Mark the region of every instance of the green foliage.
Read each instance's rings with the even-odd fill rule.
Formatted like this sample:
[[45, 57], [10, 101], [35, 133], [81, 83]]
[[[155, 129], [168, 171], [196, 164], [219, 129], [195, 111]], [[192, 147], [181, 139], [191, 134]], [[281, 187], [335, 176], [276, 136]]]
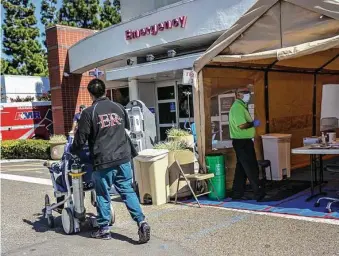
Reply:
[[[103, 7], [100, 15], [100, 19], [101, 23], [100, 28], [102, 29], [121, 22], [121, 18], [118, 7], [115, 6], [114, 3], [111, 2], [111, 0], [105, 0], [103, 4]], [[119, 8], [120, 6], [120, 1], [119, 3]]]
[[167, 142], [163, 142], [159, 143], [154, 146], [154, 149], [166, 149], [170, 151], [185, 150], [189, 150], [188, 147], [187, 143], [186, 143], [183, 141], [169, 141]]
[[63, 4], [59, 12], [59, 24], [64, 25], [72, 26], [81, 28], [96, 29], [100, 29], [100, 18], [101, 8], [99, 0], [63, 0]]
[[30, 0], [3, 0], [2, 3], [5, 10], [5, 19], [2, 26], [3, 32], [3, 52], [9, 57], [8, 64], [5, 74], [38, 76], [45, 76], [48, 74], [47, 67], [47, 60], [44, 52], [38, 38], [40, 36], [40, 32], [36, 25], [37, 21], [34, 13], [35, 7]]
[[[41, 12], [40, 10], [41, 18], [41, 22], [45, 27], [46, 28], [50, 27], [56, 24], [57, 22], [57, 0], [43, 0], [41, 3]], [[45, 39], [44, 42], [45, 47], [47, 47], [47, 44]], [[42, 36], [45, 37], [45, 32], [44, 33], [43, 31]]]
[[50, 143], [65, 143], [67, 140], [65, 135], [52, 135], [50, 138]]
[[30, 102], [34, 101], [34, 97], [30, 96], [25, 96], [27, 97], [22, 98], [18, 96], [16, 97], [18, 98], [10, 98], [10, 101], [13, 102]]
[[99, 30], [108, 27], [121, 21], [120, 12], [120, 0], [105, 0], [102, 6], [100, 4], [100, 0], [63, 0], [63, 4], [59, 11], [58, 18], [58, 24], [77, 27], [82, 28], [94, 29]]
[[166, 131], [166, 132], [168, 136], [179, 137], [192, 135], [189, 132], [178, 128], [171, 128], [171, 129]]
[[41, 23], [47, 28], [57, 23], [57, 0], [43, 0], [41, 3]]
[[46, 92], [48, 93], [44, 93], [41, 95], [37, 96], [37, 100], [40, 101], [51, 101], [51, 91]]
[[9, 140], [7, 141], [2, 141], [1, 146], [1, 155], [2, 159], [49, 159], [50, 157], [50, 146], [47, 140]]
[[0, 66], [1, 71], [1, 75], [7, 74], [7, 71], [9, 63], [8, 60], [1, 58], [1, 68]]

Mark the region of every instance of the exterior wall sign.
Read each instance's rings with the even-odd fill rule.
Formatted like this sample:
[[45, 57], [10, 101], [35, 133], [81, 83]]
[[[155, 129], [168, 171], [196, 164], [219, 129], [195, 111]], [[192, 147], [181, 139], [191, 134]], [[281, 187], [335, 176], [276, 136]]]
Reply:
[[165, 21], [158, 24], [152, 25], [145, 28], [134, 30], [126, 30], [125, 33], [125, 39], [128, 40], [137, 39], [143, 36], [153, 35], [154, 36], [158, 34], [158, 32], [160, 32], [166, 30], [170, 30], [170, 29], [178, 27], [185, 28], [187, 20], [187, 16], [181, 16], [181, 17], [170, 20]]

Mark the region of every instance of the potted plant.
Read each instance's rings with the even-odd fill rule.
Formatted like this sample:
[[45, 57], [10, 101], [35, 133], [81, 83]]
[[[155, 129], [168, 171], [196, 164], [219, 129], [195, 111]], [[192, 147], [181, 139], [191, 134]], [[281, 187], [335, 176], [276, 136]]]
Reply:
[[167, 136], [169, 141], [182, 141], [187, 144], [188, 147], [193, 148], [194, 146], [194, 138], [192, 134], [182, 129], [176, 128], [171, 128], [171, 129], [167, 131]]
[[50, 147], [51, 160], [59, 160], [61, 159], [64, 152], [64, 148], [67, 141], [66, 138], [66, 136], [62, 135], [52, 135], [49, 141]]
[[[177, 140], [170, 140], [170, 141], [157, 144], [154, 148], [157, 149], [166, 149], [169, 151], [168, 156], [168, 164], [169, 186], [169, 195], [171, 198], [175, 198], [177, 188], [179, 175], [179, 171], [177, 167], [174, 163], [175, 163], [175, 159], [178, 160], [182, 169], [185, 174], [194, 174], [194, 153], [190, 149], [185, 141]], [[181, 198], [191, 196], [191, 192], [188, 186], [185, 181], [180, 181], [179, 188], [178, 198]], [[194, 183], [191, 183], [191, 186], [194, 187]]]

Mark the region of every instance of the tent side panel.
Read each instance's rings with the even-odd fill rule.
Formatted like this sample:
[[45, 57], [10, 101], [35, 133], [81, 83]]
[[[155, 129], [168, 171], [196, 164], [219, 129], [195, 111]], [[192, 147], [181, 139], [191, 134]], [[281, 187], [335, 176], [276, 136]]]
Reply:
[[[313, 84], [313, 75], [299, 74], [286, 73], [270, 72], [268, 76], [269, 82], [269, 110], [270, 116], [269, 121], [270, 133], [283, 133], [292, 134], [291, 143], [291, 148], [301, 147], [303, 144], [303, 137], [310, 136], [312, 135], [312, 124]], [[291, 163], [292, 167], [299, 166], [308, 163], [309, 159], [307, 155], [291, 155]]]
[[245, 88], [249, 83], [253, 85], [254, 94], [255, 116], [257, 118], [261, 121], [262, 125], [257, 130], [257, 136], [255, 140], [255, 146], [258, 159], [262, 159], [262, 142], [259, 135], [265, 134], [265, 126], [266, 118], [265, 120], [264, 80], [264, 73], [262, 72], [241, 70], [213, 68], [204, 68], [203, 71], [204, 96], [205, 126], [205, 134], [206, 155], [217, 152], [225, 154], [226, 158], [226, 165], [227, 169], [226, 176], [226, 183], [227, 189], [231, 189], [233, 181], [236, 162], [236, 157], [233, 149], [225, 149], [216, 151], [212, 150], [212, 116], [215, 111], [215, 105], [212, 110], [212, 104], [217, 104], [218, 95], [232, 92], [238, 88]]

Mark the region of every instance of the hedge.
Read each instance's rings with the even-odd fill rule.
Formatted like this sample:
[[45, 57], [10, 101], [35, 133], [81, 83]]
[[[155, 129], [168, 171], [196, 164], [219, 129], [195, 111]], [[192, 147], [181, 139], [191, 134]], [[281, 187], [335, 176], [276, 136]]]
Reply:
[[45, 140], [8, 140], [1, 142], [1, 158], [4, 159], [50, 159], [50, 148], [49, 141]]

